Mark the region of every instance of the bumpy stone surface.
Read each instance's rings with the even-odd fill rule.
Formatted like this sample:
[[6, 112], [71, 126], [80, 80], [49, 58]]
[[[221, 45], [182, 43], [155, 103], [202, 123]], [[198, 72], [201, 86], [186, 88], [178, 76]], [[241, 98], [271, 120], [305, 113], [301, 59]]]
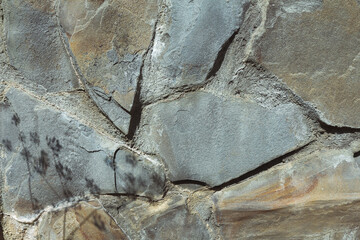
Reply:
[[360, 20], [360, 0], [0, 0], [0, 239], [68, 239], [197, 239], [211, 240], [244, 239], [278, 239], [353, 240], [360, 239], [360, 124], [359, 118]]
[[59, 240], [65, 239], [88, 240], [86, 239], [102, 240], [106, 239], [113, 240], [124, 240], [128, 238], [118, 226], [114, 220], [105, 212], [99, 203], [95, 201], [89, 202], [81, 202], [75, 206], [62, 208], [64, 209], [44, 213], [39, 220], [38, 227], [37, 239], [41, 239], [46, 240], [50, 239]]
[[243, 18], [243, 14], [248, 6], [249, 0], [243, 0], [224, 1], [210, 0], [190, 1], [184, 0], [171, 0], [162, 6], [161, 17], [159, 21], [153, 49], [151, 55], [151, 63], [144, 79], [142, 91], [143, 97], [147, 100], [167, 93], [170, 88], [174, 88], [197, 85], [204, 83], [208, 76], [211, 75], [211, 69], [218, 68], [216, 61], [218, 55], [222, 48], [226, 47], [226, 43], [239, 28]]
[[239, 176], [261, 165], [306, 143], [309, 139], [309, 130], [303, 117], [291, 106], [282, 108], [280, 112], [270, 111], [255, 104], [241, 99], [225, 99], [206, 92], [187, 93], [179, 100], [155, 104], [144, 111], [144, 131], [140, 138], [143, 139], [142, 148], [148, 151], [157, 153], [164, 159], [170, 172], [170, 179], [174, 181], [179, 180], [195, 180], [204, 182], [212, 186], [221, 184]]
[[5, 13], [5, 25], [7, 49], [11, 65], [20, 70], [23, 75], [51, 92], [69, 90], [78, 87], [79, 83], [71, 64], [70, 60], [66, 52], [65, 47], [60, 38], [60, 34], [55, 16], [55, 10], [51, 1], [41, 0], [37, 1], [9, 0], [4, 1]]
[[322, 150], [302, 157], [296, 161], [290, 162], [257, 176], [245, 182], [215, 193], [213, 198], [216, 206], [216, 222], [220, 225], [222, 234], [227, 239], [241, 238], [250, 239], [304, 239], [357, 239], [360, 234], [358, 230], [360, 226], [358, 213], [360, 194], [360, 168], [354, 160], [352, 150]]
[[293, 90], [305, 100], [314, 104], [320, 112], [322, 120], [330, 124], [341, 126], [360, 127], [360, 106], [359, 101], [360, 81], [358, 80], [360, 76], [360, 46], [359, 42], [360, 36], [360, 6], [355, 0], [297, 1], [276, 1], [269, 1], [264, 18], [266, 18], [262, 36], [254, 45], [254, 53], [255, 59], [277, 75]]
[[[4, 211], [22, 217], [29, 213], [33, 213], [49, 205], [56, 204], [62, 200], [83, 195], [87, 193], [99, 194], [104, 193], [125, 193], [156, 197], [162, 197], [165, 178], [159, 165], [154, 165], [155, 161], [149, 162], [145, 157], [141, 163], [137, 164], [136, 155], [128, 150], [120, 150], [116, 151], [118, 147], [124, 145], [97, 132], [68, 115], [59, 111], [16, 89], [10, 89], [6, 95], [6, 101], [1, 104], [1, 120], [3, 124], [0, 133], [4, 152], [1, 156], [5, 187], [3, 194]], [[132, 184], [130, 189], [122, 186], [128, 186], [129, 182]], [[128, 158], [134, 161], [128, 164]], [[117, 151], [115, 160], [112, 158]]]
[[132, 1], [88, 1], [80, 0], [76, 1], [68, 0], [61, 0], [59, 8], [59, 20], [67, 35], [71, 50], [90, 90], [94, 93], [92, 97], [98, 105], [111, 120], [126, 134], [128, 130], [130, 117], [127, 112], [131, 111], [141, 67], [143, 55], [149, 47], [152, 39], [157, 12], [157, 5], [155, 0], [147, 1], [142, 0]]

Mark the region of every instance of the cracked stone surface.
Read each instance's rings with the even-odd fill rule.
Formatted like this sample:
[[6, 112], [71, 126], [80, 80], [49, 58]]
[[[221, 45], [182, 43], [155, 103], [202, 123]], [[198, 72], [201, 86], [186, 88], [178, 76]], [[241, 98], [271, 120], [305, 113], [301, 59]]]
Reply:
[[161, 13], [150, 58], [150, 62], [145, 70], [145, 76], [142, 86], [142, 96], [145, 101], [150, 101], [154, 98], [168, 93], [169, 89], [193, 86], [204, 84], [212, 70], [218, 68], [217, 58], [225, 44], [239, 28], [242, 22], [243, 16], [249, 3], [249, 0], [239, 0], [227, 1], [207, 0], [191, 1], [183, 0], [179, 1], [175, 0], [165, 1], [161, 7]]
[[127, 135], [130, 122], [130, 118], [129, 113], [132, 107], [143, 61], [143, 57], [150, 45], [152, 39], [157, 13], [157, 5], [155, 0], [147, 1], [143, 0], [135, 1], [83, 1], [61, 0], [59, 4], [59, 20], [61, 25], [66, 33], [70, 48], [81, 73], [84, 77], [94, 100], [97, 104], [114, 123], [122, 131]]
[[278, 110], [270, 111], [255, 104], [241, 99], [225, 99], [210, 93], [202, 92], [189, 93], [180, 99], [168, 102], [164, 102], [149, 106], [144, 112], [143, 133], [140, 137], [143, 141], [141, 147], [147, 151], [159, 154], [164, 160], [170, 172], [170, 180], [175, 181], [184, 179], [201, 181], [212, 186], [220, 185], [225, 182], [237, 177], [269, 161], [301, 146], [309, 141], [309, 130], [303, 117], [294, 109], [290, 106]]
[[[6, 102], [2, 103], [0, 111], [2, 124], [0, 134], [4, 150], [1, 157], [5, 188], [3, 192], [3, 201], [4, 211], [9, 214], [13, 214], [20, 218], [39, 211], [49, 205], [55, 205], [61, 201], [83, 195], [87, 193], [99, 194], [110, 193], [126, 193], [159, 198], [163, 195], [165, 177], [156, 161], [151, 162], [144, 157], [140, 161], [135, 153], [129, 150], [117, 150], [123, 143], [116, 141], [97, 132], [68, 115], [49, 106], [22, 91], [12, 88], [5, 94]], [[115, 150], [117, 154], [114, 160]]]
[[359, 223], [360, 179], [359, 71], [360, 55], [360, 0], [0, 0], [0, 240], [62, 239], [177, 239], [181, 240], [280, 239], [353, 240], [360, 239]]

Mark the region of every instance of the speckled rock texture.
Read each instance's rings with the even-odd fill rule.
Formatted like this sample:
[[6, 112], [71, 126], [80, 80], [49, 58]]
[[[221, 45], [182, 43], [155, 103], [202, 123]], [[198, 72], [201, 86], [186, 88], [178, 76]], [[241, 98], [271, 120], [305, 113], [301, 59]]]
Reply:
[[0, 239], [21, 240], [35, 239], [74, 240], [96, 239], [173, 240], [283, 239], [352, 240], [360, 239], [360, 41], [360, 2], [355, 0], [16, 0], [2, 0], [0, 7]]

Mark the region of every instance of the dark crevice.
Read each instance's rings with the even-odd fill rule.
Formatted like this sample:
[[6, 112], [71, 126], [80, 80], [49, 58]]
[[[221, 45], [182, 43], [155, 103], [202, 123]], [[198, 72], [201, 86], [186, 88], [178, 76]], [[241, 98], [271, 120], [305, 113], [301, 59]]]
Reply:
[[204, 182], [195, 180], [185, 179], [187, 180], [180, 180], [171, 182], [175, 185], [191, 184], [196, 185], [204, 186], [208, 186], [209, 185]]
[[132, 140], [140, 124], [141, 117], [143, 106], [143, 104], [141, 100], [141, 87], [143, 79], [143, 70], [145, 63], [145, 61], [150, 50], [153, 46], [154, 41], [156, 33], [157, 23], [158, 25], [158, 20], [154, 23], [154, 28], [150, 46], [148, 48], [144, 54], [143, 57], [142, 64], [140, 68], [140, 72], [136, 88], [136, 92], [134, 98], [132, 107], [130, 111], [131, 118], [129, 126], [128, 134], [125, 136], [130, 140]]
[[360, 151], [356, 152], [353, 154], [354, 159], [355, 158], [360, 157]]
[[115, 191], [118, 192], [117, 186], [117, 182], [116, 179], [117, 181], [116, 168], [116, 164], [115, 159], [116, 161], [116, 156], [117, 152], [122, 148], [118, 148], [114, 153], [112, 161], [112, 166], [114, 173], [114, 181]]
[[325, 123], [321, 121], [319, 121], [320, 125], [320, 127], [328, 133], [334, 134], [338, 134], [355, 133], [360, 133], [360, 129], [358, 129], [350, 127], [342, 127], [332, 126]]
[[135, 195], [137, 194], [123, 193], [102, 193], [98, 195], [104, 196], [108, 195], [109, 196], [128, 197], [128, 198], [137, 199], [143, 199], [150, 202], [155, 202], [154, 200], [149, 197], [145, 196]]
[[313, 142], [310, 142], [305, 145], [286, 154], [276, 158], [258, 167], [253, 170], [242, 175], [236, 178], [217, 186], [211, 188], [211, 190], [218, 191], [222, 190], [222, 189], [241, 182], [245, 180], [261, 173], [268, 170], [273, 167], [281, 163], [282, 163], [289, 157], [296, 154], [301, 151], [305, 148], [310, 144]]
[[138, 81], [137, 85], [136, 92], [131, 110], [130, 112], [131, 118], [129, 126], [128, 134], [125, 136], [129, 139], [132, 140], [137, 129], [140, 123], [142, 111], [143, 106], [142, 105], [140, 94], [141, 90], [141, 83], [143, 78], [142, 74], [142, 70], [143, 66], [142, 65], [140, 72], [139, 80]]
[[212, 67], [206, 77], [206, 80], [216, 75], [218, 71], [221, 67], [225, 57], [227, 51], [229, 47], [233, 41], [235, 37], [239, 31], [239, 29], [237, 29], [232, 35], [222, 46], [220, 51], [219, 51], [217, 56]]

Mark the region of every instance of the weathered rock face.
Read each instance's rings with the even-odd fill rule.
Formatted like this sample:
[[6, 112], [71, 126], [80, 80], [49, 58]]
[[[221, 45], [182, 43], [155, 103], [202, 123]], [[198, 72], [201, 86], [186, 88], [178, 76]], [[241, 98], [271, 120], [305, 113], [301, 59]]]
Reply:
[[143, 91], [142, 95], [145, 101], [148, 101], [159, 96], [168, 94], [170, 89], [177, 88], [187, 88], [198, 85], [204, 84], [209, 77], [218, 69], [218, 65], [221, 60], [221, 50], [227, 48], [229, 42], [233, 36], [238, 30], [244, 17], [244, 13], [249, 4], [249, 0], [220, 1], [212, 0], [188, 1], [184, 0], [180, 1], [170, 0], [172, 1], [164, 1], [151, 55], [147, 73], [149, 76], [143, 80]]
[[360, 4], [359, 0], [116, 0], [0, 0], [0, 239], [207, 239], [360, 239], [360, 216], [360, 127], [359, 122]]
[[5, 9], [5, 25], [7, 49], [11, 65], [20, 70], [23, 75], [52, 92], [57, 91], [64, 91], [73, 89], [80, 86], [63, 43], [59, 37], [61, 33], [57, 25], [56, 13], [52, 1], [47, 1], [43, 0], [37, 1], [25, 1], [21, 0], [9, 1], [4, 1]]
[[150, 162], [145, 156], [140, 161], [133, 151], [121, 149], [117, 150], [123, 143], [115, 141], [97, 132], [68, 115], [57, 110], [28, 95], [24, 92], [12, 88], [5, 94], [6, 100], [1, 106], [0, 112], [3, 125], [0, 132], [2, 144], [5, 148], [4, 154], [1, 158], [4, 178], [3, 204], [5, 213], [13, 214], [20, 218], [31, 213], [36, 213], [48, 205], [55, 205], [62, 200], [84, 195], [87, 192], [95, 194], [110, 193], [128, 193], [158, 198], [162, 196], [164, 188], [164, 176], [159, 165], [156, 161]]
[[360, 194], [359, 179], [360, 169], [353, 157], [353, 152], [346, 150], [324, 150], [310, 154], [296, 161], [287, 163], [243, 183], [213, 194], [216, 207], [216, 219], [221, 228], [222, 235], [228, 239], [245, 236], [252, 239], [268, 239], [275, 237], [282, 239], [290, 238], [303, 239], [325, 239], [327, 235], [331, 239], [340, 239], [352, 236], [355, 240], [359, 235], [359, 217], [355, 210], [359, 207], [358, 201]]
[[170, 180], [177, 181], [182, 179], [201, 181], [212, 186], [216, 186], [239, 176], [255, 168], [308, 142], [309, 138], [309, 131], [303, 118], [296, 110], [290, 107], [286, 108], [287, 113], [282, 112], [270, 111], [261, 107], [256, 104], [239, 99], [224, 99], [210, 93], [201, 92], [187, 94], [181, 99], [169, 102], [164, 102], [150, 106], [149, 110], [145, 110], [144, 134], [140, 138], [144, 140], [143, 148], [158, 154], [163, 158], [170, 172]]
[[296, 93], [316, 106], [321, 114], [322, 120], [330, 124], [341, 126], [360, 127], [359, 114], [360, 110], [359, 99], [360, 84], [358, 80], [360, 76], [359, 70], [360, 58], [359, 54], [360, 50], [359, 38], [360, 34], [360, 6], [355, 0], [343, 1], [270, 1], [262, 16], [264, 21], [262, 36], [254, 43], [253, 54], [256, 60], [278, 76]]

